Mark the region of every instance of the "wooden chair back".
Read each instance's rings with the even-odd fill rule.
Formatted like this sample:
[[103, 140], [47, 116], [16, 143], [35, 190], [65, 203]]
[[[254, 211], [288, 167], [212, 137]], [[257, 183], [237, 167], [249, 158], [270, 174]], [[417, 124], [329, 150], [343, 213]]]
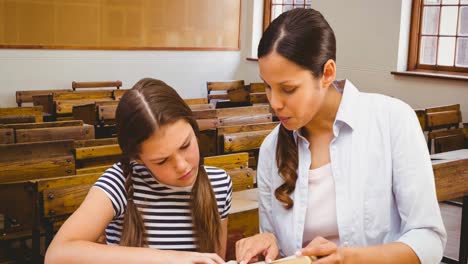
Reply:
[[12, 128], [8, 128], [0, 127], [0, 144], [14, 144], [15, 142], [15, 138], [14, 129]]
[[[460, 124], [462, 121], [461, 113], [459, 104], [455, 104], [453, 105], [441, 106], [429, 108], [425, 109], [426, 119], [426, 130], [429, 131], [428, 136], [428, 146], [430, 153], [435, 152], [435, 146], [433, 149], [434, 142], [435, 137], [441, 137], [441, 134], [437, 133], [433, 134], [439, 130], [449, 130], [456, 129], [460, 128]], [[448, 149], [452, 148], [458, 144], [459, 138], [458, 133], [456, 132], [449, 137], [442, 139], [437, 139], [438, 143], [438, 150], [443, 149]]]
[[266, 113], [268, 114], [259, 114], [240, 116], [235, 116], [220, 118], [218, 120], [218, 124], [221, 126], [228, 126], [241, 125], [254, 124], [272, 122], [272, 118], [273, 118], [271, 113]]
[[266, 91], [266, 87], [265, 83], [261, 82], [259, 83], [251, 83], [249, 84], [250, 88], [250, 93], [262, 93]]
[[43, 95], [33, 95], [32, 97], [32, 101], [34, 106], [42, 106], [43, 108], [43, 112], [46, 113], [53, 115], [55, 112], [55, 107], [53, 101], [53, 93], [49, 94]]
[[425, 110], [421, 109], [416, 109], [415, 112], [419, 121], [421, 128], [423, 131], [427, 131], [426, 124], [426, 114]]
[[221, 168], [227, 171], [230, 170], [241, 169], [248, 168], [248, 164], [249, 156], [247, 152], [241, 152], [243, 153], [239, 153], [222, 155], [213, 156], [204, 158], [204, 164], [208, 166], [212, 166], [216, 167]]
[[4, 240], [9, 240], [20, 237], [28, 236], [28, 230], [31, 237], [31, 229], [33, 225], [32, 217], [33, 213], [33, 202], [34, 204], [33, 193], [31, 187], [27, 181], [18, 181], [20, 182], [0, 183], [0, 215], [4, 216], [3, 237]]
[[265, 92], [257, 92], [255, 93], [250, 93], [249, 95], [250, 99], [250, 103], [255, 104], [268, 104], [269, 101], [268, 100], [267, 96]]
[[432, 140], [434, 145], [434, 153], [438, 153], [456, 150], [464, 148], [464, 138], [465, 140], [464, 132], [462, 128], [452, 129], [448, 130], [436, 131], [429, 132], [428, 136], [429, 140]]
[[28, 123], [32, 123], [36, 121], [36, 117], [33, 115], [10, 115], [8, 116], [0, 116], [0, 124], [9, 124]]
[[459, 103], [454, 105], [443, 106], [428, 108], [425, 110], [426, 114], [426, 125], [428, 130], [431, 131], [436, 129], [447, 128], [459, 128], [460, 124], [462, 121], [460, 107]]
[[75, 155], [77, 166], [80, 171], [79, 173], [82, 173], [81, 169], [87, 168], [88, 169], [95, 167], [105, 166], [109, 166], [120, 160], [121, 150], [118, 144], [113, 144], [111, 145], [105, 145], [89, 146], [79, 147], [75, 149]]
[[[248, 100], [248, 91], [245, 87], [243, 80], [234, 80], [236, 81], [213, 82], [207, 82], [207, 86], [208, 102], [210, 102], [215, 99], [220, 100], [229, 100], [231, 97], [235, 101], [243, 101]], [[228, 92], [232, 90], [232, 91], [230, 96]]]
[[208, 104], [208, 99], [206, 98], [185, 98], [184, 100], [189, 106], [192, 105], [204, 104]]
[[55, 114], [60, 115], [69, 115], [73, 113], [73, 107], [91, 104], [101, 103], [103, 104], [108, 102], [108, 103], [112, 104], [114, 102], [118, 102], [109, 98], [106, 98], [102, 99], [88, 99], [66, 100], [57, 100], [53, 103], [55, 103]]
[[33, 101], [33, 97], [35, 96], [50, 95], [55, 92], [68, 92], [72, 90], [70, 89], [49, 89], [45, 90], [24, 90], [16, 91], [16, 100], [18, 107], [22, 106], [23, 103], [32, 103]]
[[110, 87], [118, 89], [120, 89], [122, 85], [122, 81], [118, 81], [120, 80], [116, 81], [111, 81], [91, 82], [79, 82], [73, 81], [72, 83], [72, 87], [75, 92], [76, 89], [85, 88], [97, 88]]
[[[93, 125], [84, 124], [80, 126], [62, 126], [56, 127], [34, 128], [16, 129], [15, 134], [17, 144], [18, 143], [37, 142], [44, 141], [67, 140], [72, 140], [95, 139], [95, 129]], [[68, 122], [66, 121], [60, 121], [63, 122]]]
[[[42, 109], [44, 109], [40, 106], [35, 106], [31, 107], [14, 107], [0, 108], [0, 117], [4, 117], [13, 116], [17, 118], [20, 116], [34, 116], [35, 118], [35, 122], [43, 122], [43, 113]], [[26, 120], [30, 120], [29, 118]]]
[[50, 141], [42, 142], [26, 143], [22, 143], [11, 145], [0, 145], [0, 153], [3, 153], [0, 156], [0, 162], [8, 162], [38, 158], [60, 157], [74, 154], [73, 153], [74, 147], [74, 142], [71, 140], [61, 140], [59, 141]]
[[[45, 233], [46, 237], [45, 242], [45, 247], [47, 248], [56, 232], [67, 218], [80, 206], [92, 186], [103, 173], [92, 173], [88, 174], [76, 175], [65, 177], [37, 180], [32, 183], [38, 202], [36, 202], [34, 210], [36, 212], [35, 217], [35, 223], [43, 225], [45, 229]], [[40, 237], [33, 234], [33, 245], [38, 245]], [[33, 249], [33, 251], [40, 251], [37, 249]], [[34, 252], [33, 254], [38, 254], [38, 252]]]
[[32, 179], [71, 175], [75, 174], [75, 160], [73, 154], [73, 141], [61, 140], [63, 141], [56, 141], [29, 143], [24, 143], [4, 145], [0, 145], [0, 153], [3, 153], [0, 157], [0, 183], [19, 181], [23, 181]]
[[83, 91], [61, 92], [54, 92], [53, 95], [53, 100], [56, 101], [80, 100], [91, 100], [100, 99], [113, 100], [112, 94], [112, 90], [91, 90], [89, 91]]
[[28, 129], [49, 128], [61, 127], [78, 126], [83, 126], [84, 124], [82, 120], [71, 120], [69, 121], [54, 121], [50, 122], [34, 123], [30, 123], [12, 124], [0, 125], [0, 127], [6, 128], [19, 129]]
[[120, 89], [118, 90], [113, 90], [113, 99], [117, 101], [119, 101], [122, 97], [129, 89]]
[[241, 132], [235, 133], [227, 133], [223, 135], [224, 141], [224, 147], [223, 152], [228, 153], [254, 150], [259, 148], [265, 138], [272, 130], [262, 130], [260, 131]]
[[240, 169], [228, 170], [227, 172], [228, 174], [231, 178], [233, 186], [233, 191], [235, 192], [250, 189], [254, 187], [254, 184], [256, 176], [256, 171], [250, 168], [243, 168], [245, 169]]

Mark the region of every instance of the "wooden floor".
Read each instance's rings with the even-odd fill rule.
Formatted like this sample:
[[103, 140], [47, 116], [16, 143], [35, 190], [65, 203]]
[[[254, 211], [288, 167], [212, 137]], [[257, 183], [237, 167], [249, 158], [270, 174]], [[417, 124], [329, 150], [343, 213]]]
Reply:
[[454, 259], [458, 259], [459, 249], [460, 234], [461, 222], [461, 207], [457, 207], [457, 206], [440, 203], [440, 207], [442, 215], [443, 220], [448, 234], [448, 239], [446, 247], [443, 255], [450, 257]]

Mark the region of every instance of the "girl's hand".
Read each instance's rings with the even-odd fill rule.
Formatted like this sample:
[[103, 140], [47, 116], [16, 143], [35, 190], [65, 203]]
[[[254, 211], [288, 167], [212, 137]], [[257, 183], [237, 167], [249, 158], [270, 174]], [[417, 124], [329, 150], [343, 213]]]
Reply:
[[236, 258], [239, 263], [242, 264], [258, 261], [257, 255], [262, 254], [265, 258], [266, 264], [277, 258], [279, 251], [276, 238], [273, 234], [269, 233], [263, 233], [259, 234], [246, 238], [240, 240], [236, 242]]
[[339, 247], [334, 243], [322, 237], [317, 237], [311, 241], [306, 247], [296, 253], [296, 255], [301, 256], [312, 256], [321, 257], [313, 264], [341, 264], [345, 263], [345, 259], [344, 255], [343, 248]]

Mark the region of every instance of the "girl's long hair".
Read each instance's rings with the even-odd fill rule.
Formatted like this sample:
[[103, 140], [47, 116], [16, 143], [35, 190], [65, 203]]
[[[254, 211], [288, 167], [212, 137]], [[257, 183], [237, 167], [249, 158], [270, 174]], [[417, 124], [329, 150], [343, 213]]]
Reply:
[[[126, 178], [125, 187], [127, 198], [127, 205], [125, 213], [120, 245], [136, 247], [144, 247], [148, 246], [145, 227], [142, 217], [134, 198], [134, 186], [132, 178], [132, 168], [130, 162], [138, 157], [142, 143], [164, 125], [172, 124], [180, 120], [184, 120], [191, 125], [198, 139], [199, 129], [196, 121], [193, 117], [192, 112], [188, 106], [175, 90], [160, 80], [147, 78], [139, 81], [122, 97], [116, 111], [117, 133], [119, 146], [122, 150], [121, 161], [123, 172]], [[216, 200], [209, 178], [203, 166], [203, 158], [200, 153], [200, 160], [197, 178], [192, 189], [190, 203], [194, 235], [197, 241], [197, 251], [202, 252], [216, 252], [220, 247], [221, 223]]]

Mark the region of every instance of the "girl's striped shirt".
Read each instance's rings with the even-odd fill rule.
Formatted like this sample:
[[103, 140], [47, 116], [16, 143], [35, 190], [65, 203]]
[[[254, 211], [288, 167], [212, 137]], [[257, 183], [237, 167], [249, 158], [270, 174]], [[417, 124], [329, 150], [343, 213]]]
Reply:
[[[134, 191], [133, 200], [141, 213], [147, 234], [148, 247], [161, 249], [196, 251], [196, 239], [193, 232], [190, 205], [190, 188], [168, 186], [158, 182], [146, 167], [135, 162], [131, 162]], [[103, 173], [94, 186], [104, 191], [112, 203], [114, 211], [114, 217], [105, 230], [107, 243], [111, 245], [118, 245], [120, 240], [123, 222], [127, 201], [125, 187], [125, 178], [120, 163], [117, 163]], [[223, 170], [218, 168], [205, 166], [206, 171], [215, 195], [221, 220], [226, 219], [231, 206], [232, 184], [230, 176]]]

